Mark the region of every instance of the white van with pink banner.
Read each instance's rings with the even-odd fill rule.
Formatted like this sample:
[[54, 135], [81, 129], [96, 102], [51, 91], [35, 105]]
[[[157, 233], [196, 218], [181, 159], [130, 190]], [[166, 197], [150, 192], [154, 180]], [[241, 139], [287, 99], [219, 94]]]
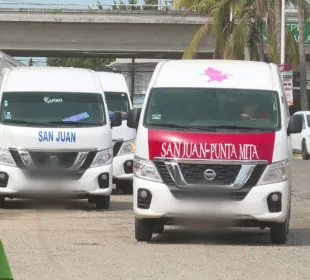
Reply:
[[283, 244], [287, 242], [291, 209], [291, 193], [292, 187], [290, 134], [301, 132], [302, 124], [301, 116], [295, 115], [290, 118], [289, 110], [280, 74], [277, 65], [258, 62], [213, 60], [173, 60], [159, 63], [151, 80], [142, 109], [135, 109], [129, 112], [127, 125], [132, 128], [137, 128], [136, 147], [134, 163], [134, 194], [135, 236], [138, 241], [149, 241], [154, 233], [162, 233], [165, 225], [187, 225], [197, 221], [200, 225], [204, 222], [235, 227], [247, 227], [270, 228], [270, 238], [272, 243]]

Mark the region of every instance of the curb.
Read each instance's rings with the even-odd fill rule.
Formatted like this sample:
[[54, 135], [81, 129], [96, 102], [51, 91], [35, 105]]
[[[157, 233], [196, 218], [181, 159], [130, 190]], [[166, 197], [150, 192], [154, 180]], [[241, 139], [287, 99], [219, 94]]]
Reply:
[[14, 280], [8, 261], [7, 257], [5, 253], [3, 245], [0, 239], [0, 280]]

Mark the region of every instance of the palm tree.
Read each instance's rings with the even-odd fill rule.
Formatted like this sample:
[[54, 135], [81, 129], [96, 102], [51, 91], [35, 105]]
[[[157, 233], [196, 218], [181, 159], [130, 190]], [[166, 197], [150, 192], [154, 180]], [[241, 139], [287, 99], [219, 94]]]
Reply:
[[[244, 59], [244, 49], [247, 47], [250, 51], [250, 60], [256, 60], [265, 61], [264, 48], [264, 43], [262, 31], [264, 18], [268, 17], [268, 26], [267, 30], [268, 38], [268, 48], [270, 55], [269, 60], [273, 62], [278, 62], [277, 40], [275, 26], [276, 20], [274, 4], [267, 0], [189, 0], [175, 0], [174, 6], [178, 8], [184, 7], [188, 10], [193, 10], [206, 13], [209, 17], [209, 21], [198, 30], [183, 56], [183, 58], [192, 58], [194, 57], [200, 42], [207, 34], [213, 34], [217, 38], [215, 54], [215, 58], [238, 59]], [[298, 47], [290, 31], [287, 28], [287, 36], [286, 40], [287, 50], [287, 60], [291, 62], [295, 65], [298, 63]], [[230, 20], [230, 10], [232, 13], [232, 20]]]
[[309, 4], [303, 0], [299, 0], [298, 3], [298, 15], [299, 43], [300, 71], [300, 89], [301, 109], [304, 110], [308, 110], [309, 107], [307, 91], [306, 66], [305, 42], [305, 19], [306, 15], [305, 13], [306, 7], [309, 8]]

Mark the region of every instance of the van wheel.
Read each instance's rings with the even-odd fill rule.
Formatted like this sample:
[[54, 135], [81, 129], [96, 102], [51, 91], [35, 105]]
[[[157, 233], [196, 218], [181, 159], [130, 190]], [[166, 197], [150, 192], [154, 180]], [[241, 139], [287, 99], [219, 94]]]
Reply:
[[271, 226], [270, 231], [270, 239], [273, 244], [284, 244], [287, 242], [289, 229], [289, 219], [287, 218], [285, 222], [281, 223], [275, 223]]
[[152, 238], [152, 221], [149, 219], [139, 219], [135, 218], [135, 237], [138, 242], [146, 242], [151, 240]]
[[96, 203], [96, 197], [95, 196], [92, 196], [88, 197], [88, 203], [92, 204], [95, 203]]
[[304, 160], [308, 160], [310, 159], [310, 155], [308, 154], [306, 142], [304, 139], [302, 142], [302, 159]]
[[116, 183], [116, 189], [119, 190], [120, 190], [125, 194], [130, 195], [128, 194], [133, 194], [133, 181], [132, 181], [121, 180]]
[[97, 196], [96, 199], [96, 208], [99, 209], [109, 209], [110, 205], [110, 196]]
[[160, 223], [156, 224], [153, 226], [152, 232], [158, 234], [162, 234], [164, 231], [164, 224]]
[[5, 207], [5, 197], [0, 197], [0, 209], [4, 209]]

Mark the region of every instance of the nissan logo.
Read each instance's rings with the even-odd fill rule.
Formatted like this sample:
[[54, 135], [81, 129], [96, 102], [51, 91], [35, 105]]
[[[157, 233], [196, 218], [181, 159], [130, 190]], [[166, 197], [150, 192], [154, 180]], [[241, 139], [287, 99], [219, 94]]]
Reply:
[[205, 179], [210, 181], [213, 180], [216, 176], [216, 175], [215, 171], [211, 169], [207, 169], [204, 173], [203, 175]]
[[58, 158], [55, 156], [51, 156], [49, 159], [50, 164], [55, 165], [58, 163]]

